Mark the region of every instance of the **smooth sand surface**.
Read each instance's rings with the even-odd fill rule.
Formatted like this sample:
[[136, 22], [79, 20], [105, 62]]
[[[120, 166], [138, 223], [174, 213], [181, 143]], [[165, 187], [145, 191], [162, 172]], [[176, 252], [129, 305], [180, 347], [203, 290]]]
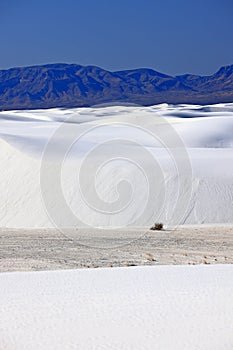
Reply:
[[54, 229], [11, 229], [1, 228], [0, 233], [0, 272], [15, 271], [45, 270], [68, 269], [125, 266], [183, 264], [233, 264], [233, 226], [199, 226], [187, 227], [183, 226], [172, 230], [155, 231], [139, 229], [107, 230], [90, 230], [86, 229], [68, 230], [64, 233]]
[[162, 350], [233, 350], [233, 300], [232, 296], [233, 288], [233, 265], [223, 264], [218, 265], [176, 266], [162, 266], [86, 269], [34, 272], [13, 272], [0, 274], [0, 308], [1, 312], [0, 323], [0, 350]]

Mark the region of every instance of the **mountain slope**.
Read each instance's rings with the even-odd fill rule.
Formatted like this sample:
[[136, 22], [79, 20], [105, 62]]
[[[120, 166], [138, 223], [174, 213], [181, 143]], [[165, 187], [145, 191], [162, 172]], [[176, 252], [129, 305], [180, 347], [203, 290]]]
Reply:
[[171, 103], [199, 103], [203, 104], [233, 101], [233, 65], [220, 68], [216, 73], [210, 76], [201, 76], [188, 74], [175, 77], [160, 73], [151, 69], [138, 69], [114, 72], [110, 72], [95, 66], [84, 66], [73, 64], [50, 64], [50, 65], [16, 68], [0, 71], [0, 110], [19, 109], [47, 108], [58, 107], [76, 107], [89, 106], [101, 103], [121, 102], [136, 103], [144, 105], [151, 105], [164, 102]]

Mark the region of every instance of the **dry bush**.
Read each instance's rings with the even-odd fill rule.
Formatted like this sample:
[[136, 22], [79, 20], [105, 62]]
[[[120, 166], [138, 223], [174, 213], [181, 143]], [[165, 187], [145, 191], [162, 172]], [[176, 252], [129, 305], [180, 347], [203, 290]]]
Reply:
[[127, 267], [136, 266], [137, 266], [135, 263], [127, 261], [127, 263], [126, 261], [124, 265]]
[[161, 223], [156, 223], [149, 229], [152, 230], [162, 230], [163, 228], [163, 224]]
[[151, 253], [146, 253], [147, 257], [147, 260], [150, 261], [156, 261], [156, 260]]

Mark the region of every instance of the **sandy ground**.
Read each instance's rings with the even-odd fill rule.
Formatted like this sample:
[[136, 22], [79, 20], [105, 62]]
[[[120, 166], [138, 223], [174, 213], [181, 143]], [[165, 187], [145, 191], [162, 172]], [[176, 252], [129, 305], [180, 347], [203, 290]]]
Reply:
[[233, 226], [215, 227], [179, 227], [174, 230], [148, 231], [140, 229], [120, 230], [93, 230], [81, 229], [71, 231], [67, 230], [65, 234], [53, 229], [0, 229], [0, 272], [13, 271], [43, 270], [72, 269], [87, 267], [93, 268], [102, 267], [149, 265], [180, 264], [200, 264], [233, 263]]

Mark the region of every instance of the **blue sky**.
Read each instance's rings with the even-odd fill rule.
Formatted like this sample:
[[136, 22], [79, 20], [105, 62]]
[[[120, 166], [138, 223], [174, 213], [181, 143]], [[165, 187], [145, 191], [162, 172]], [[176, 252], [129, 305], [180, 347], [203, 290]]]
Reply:
[[11, 67], [51, 63], [55, 62], [76, 63], [86, 65], [96, 65], [109, 70], [118, 70], [142, 67], [152, 68], [172, 75], [185, 73], [206, 74], [213, 74], [220, 66], [233, 63], [233, 0], [113, 0], [0, 0], [0, 70]]

